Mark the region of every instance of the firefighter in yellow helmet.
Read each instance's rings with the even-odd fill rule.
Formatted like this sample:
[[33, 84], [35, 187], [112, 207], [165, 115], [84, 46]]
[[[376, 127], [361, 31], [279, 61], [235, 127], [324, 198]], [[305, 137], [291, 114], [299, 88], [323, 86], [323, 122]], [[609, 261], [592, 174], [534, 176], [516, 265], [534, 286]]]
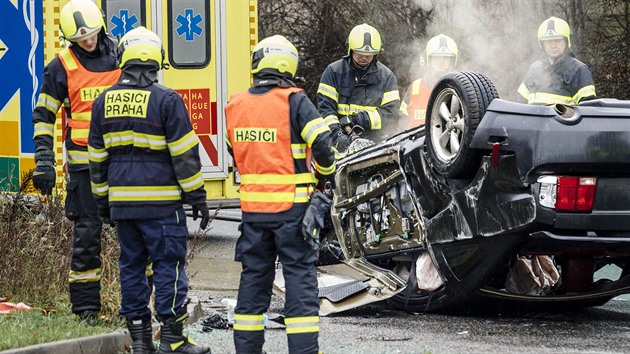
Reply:
[[194, 219], [201, 215], [200, 228], [205, 229], [209, 216], [201, 170], [198, 142], [185, 105], [178, 93], [157, 83], [158, 71], [163, 67], [164, 55], [160, 38], [153, 32], [140, 26], [125, 34], [120, 41], [120, 62], [122, 73], [117, 83], [105, 91], [94, 101], [89, 139], [89, 155], [92, 186], [98, 208], [117, 222], [117, 231], [121, 252], [119, 264], [122, 300], [120, 314], [126, 318], [134, 353], [154, 353], [149, 302], [151, 288], [143, 271], [150, 257], [153, 261], [156, 315], [161, 324], [159, 353], [202, 354], [211, 352], [208, 347], [196, 343], [181, 332], [188, 315], [185, 301], [188, 289], [188, 280], [184, 267], [187, 251], [186, 238], [188, 231], [183, 203], [191, 204]]
[[61, 33], [69, 45], [58, 53], [44, 69], [43, 80], [36, 106], [33, 113], [35, 156], [36, 167], [33, 176], [33, 186], [45, 195], [51, 194], [56, 186], [55, 155], [53, 150], [54, 142], [54, 130], [57, 113], [67, 100], [70, 104], [64, 107], [67, 118], [65, 141], [68, 179], [65, 209], [67, 218], [73, 221], [73, 245], [69, 276], [69, 288], [72, 311], [88, 324], [95, 324], [101, 307], [100, 294], [101, 264], [100, 257], [102, 224], [97, 213], [97, 208], [91, 191], [88, 161], [87, 141], [93, 100], [107, 87], [111, 86], [119, 79], [120, 71], [117, 66], [117, 42], [106, 33], [102, 11], [90, 0], [71, 0], [61, 9], [59, 21]]
[[[264, 335], [264, 314], [269, 308], [276, 258], [281, 262], [286, 286], [285, 321], [289, 353], [318, 353], [319, 314], [319, 300], [315, 264], [318, 252], [319, 234], [305, 234], [302, 227], [313, 186], [333, 177], [336, 167], [329, 128], [302, 89], [296, 87], [292, 80], [296, 72], [299, 54], [293, 44], [281, 35], [274, 35], [259, 42], [253, 49], [252, 64], [254, 86], [244, 91], [233, 94], [225, 109], [228, 150], [233, 157], [241, 177], [240, 195], [242, 215], [241, 234], [236, 244], [235, 259], [243, 264], [234, 319], [234, 341], [236, 353], [263, 353]], [[315, 175], [311, 170], [312, 163], [315, 167]]]
[[591, 72], [587, 65], [575, 58], [570, 49], [571, 45], [571, 31], [567, 22], [557, 17], [550, 17], [539, 26], [537, 36], [539, 45], [546, 57], [533, 63], [518, 89], [519, 99], [530, 104], [559, 104], [576, 105], [585, 100], [596, 98], [595, 88]]
[[367, 24], [362, 24], [353, 28], [347, 39], [347, 55], [341, 59], [329, 64], [322, 75], [317, 93], [317, 102], [319, 111], [332, 131], [337, 143], [338, 151], [344, 150], [348, 143], [347, 134], [353, 131], [354, 126], [364, 131], [360, 137], [382, 142], [389, 134], [395, 133], [398, 127], [399, 92], [396, 78], [392, 71], [377, 59], [382, 49], [381, 36], [375, 28]]
[[423, 77], [412, 82], [408, 88], [401, 103], [400, 109], [403, 115], [408, 118], [404, 123], [406, 129], [425, 124], [425, 118], [428, 101], [432, 88], [439, 78], [448, 72], [454, 70], [458, 56], [458, 49], [457, 45], [453, 39], [443, 34], [441, 34], [430, 39], [427, 43], [425, 51], [422, 60], [428, 67]]

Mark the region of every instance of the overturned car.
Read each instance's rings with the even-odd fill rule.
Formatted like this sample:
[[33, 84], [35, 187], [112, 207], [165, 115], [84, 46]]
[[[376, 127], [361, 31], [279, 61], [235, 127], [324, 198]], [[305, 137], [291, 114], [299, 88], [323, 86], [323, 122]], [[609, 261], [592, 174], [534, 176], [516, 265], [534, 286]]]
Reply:
[[[416, 312], [457, 311], [474, 304], [535, 310], [553, 310], [602, 305], [617, 295], [630, 292], [630, 101], [601, 99], [585, 102], [577, 106], [534, 106], [500, 100], [492, 82], [480, 73], [456, 72], [443, 77], [436, 85], [429, 101], [425, 126], [401, 133], [384, 142], [361, 149], [339, 161], [328, 232], [321, 241], [320, 267], [342, 262], [354, 271], [349, 281], [320, 282], [321, 313], [325, 315], [386, 298], [397, 307]], [[613, 275], [595, 280], [594, 273], [607, 266], [616, 269]]]

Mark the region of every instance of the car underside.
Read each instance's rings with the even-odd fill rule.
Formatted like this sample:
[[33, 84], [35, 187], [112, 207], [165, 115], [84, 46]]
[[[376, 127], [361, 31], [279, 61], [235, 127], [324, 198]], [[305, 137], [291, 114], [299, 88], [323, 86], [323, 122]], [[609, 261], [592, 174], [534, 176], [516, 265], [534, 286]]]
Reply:
[[[630, 114], [630, 102], [607, 99], [595, 100], [573, 107], [559, 105], [533, 106], [500, 100], [492, 83], [480, 73], [459, 72], [446, 75], [436, 84], [429, 101], [426, 125], [398, 134], [383, 142], [354, 151], [338, 162], [329, 224], [321, 241], [320, 266], [342, 263], [356, 271], [351, 282], [320, 287], [320, 294], [329, 314], [373, 301], [388, 300], [396, 307], [416, 312], [461, 311], [476, 306], [534, 311], [563, 310], [600, 305], [619, 295], [630, 292], [630, 137], [626, 124]], [[599, 270], [613, 269], [612, 274], [599, 277]]]

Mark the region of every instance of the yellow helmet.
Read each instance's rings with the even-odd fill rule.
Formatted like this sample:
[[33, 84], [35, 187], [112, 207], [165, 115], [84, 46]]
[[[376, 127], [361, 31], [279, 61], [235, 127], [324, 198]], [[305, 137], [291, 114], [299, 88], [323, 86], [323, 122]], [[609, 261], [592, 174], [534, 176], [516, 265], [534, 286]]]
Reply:
[[379, 32], [373, 27], [364, 23], [353, 28], [350, 33], [347, 40], [348, 51], [348, 55], [350, 55], [352, 50], [361, 54], [378, 55], [382, 46], [381, 38]]
[[81, 40], [105, 28], [103, 14], [96, 4], [90, 0], [71, 0], [61, 9], [59, 22], [61, 31], [65, 39], [74, 42]]
[[135, 60], [131, 64], [139, 65], [148, 64], [152, 65], [153, 61], [160, 69], [163, 65], [164, 57], [164, 51], [162, 47], [161, 40], [155, 33], [141, 26], [126, 33], [121, 39], [119, 45], [120, 49], [119, 54], [120, 67], [124, 67], [131, 60]]
[[456, 42], [451, 38], [443, 34], [439, 34], [428, 41], [426, 47], [425, 53], [426, 57], [426, 62], [429, 63], [429, 58], [433, 56], [445, 56], [454, 57], [453, 65], [455, 65], [457, 61], [458, 55], [458, 48]]
[[569, 26], [567, 22], [559, 18], [555, 17], [551, 17], [546, 20], [539, 26], [537, 36], [540, 47], [543, 48], [541, 41], [556, 39], [566, 38], [567, 44], [567, 48], [571, 47], [570, 36], [571, 32]]
[[289, 74], [292, 79], [297, 71], [298, 59], [298, 51], [294, 45], [282, 35], [275, 35], [266, 38], [261, 41], [253, 48], [252, 61], [252, 73], [255, 74], [265, 69], [271, 69], [275, 70], [281, 74]]

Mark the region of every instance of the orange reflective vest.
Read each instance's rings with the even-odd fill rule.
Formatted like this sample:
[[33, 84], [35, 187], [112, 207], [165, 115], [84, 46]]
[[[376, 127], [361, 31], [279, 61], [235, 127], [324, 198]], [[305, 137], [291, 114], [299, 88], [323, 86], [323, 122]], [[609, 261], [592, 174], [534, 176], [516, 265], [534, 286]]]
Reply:
[[120, 77], [121, 71], [120, 69], [102, 72], [96, 72], [88, 71], [79, 61], [74, 54], [68, 47], [58, 53], [58, 56], [65, 69], [67, 75], [68, 95], [70, 103], [70, 118], [67, 119], [68, 127], [71, 127], [70, 134], [71, 139], [76, 145], [83, 146], [87, 146], [91, 116], [92, 103], [102, 92], [116, 83]]
[[409, 118], [409, 123], [408, 128], [410, 128], [425, 124], [426, 111], [429, 98], [432, 88], [425, 85], [422, 81], [422, 79], [416, 79], [411, 85], [409, 100], [409, 104], [407, 106], [407, 111]]
[[241, 210], [245, 212], [274, 213], [288, 210], [296, 203], [308, 203], [308, 184], [317, 182], [312, 172], [295, 173], [295, 163], [291, 143], [291, 129], [289, 103], [289, 95], [303, 90], [294, 87], [282, 88], [277, 87], [262, 95], [253, 95], [247, 90], [232, 95], [225, 109], [228, 141], [232, 148], [236, 166], [241, 176], [240, 196]]

